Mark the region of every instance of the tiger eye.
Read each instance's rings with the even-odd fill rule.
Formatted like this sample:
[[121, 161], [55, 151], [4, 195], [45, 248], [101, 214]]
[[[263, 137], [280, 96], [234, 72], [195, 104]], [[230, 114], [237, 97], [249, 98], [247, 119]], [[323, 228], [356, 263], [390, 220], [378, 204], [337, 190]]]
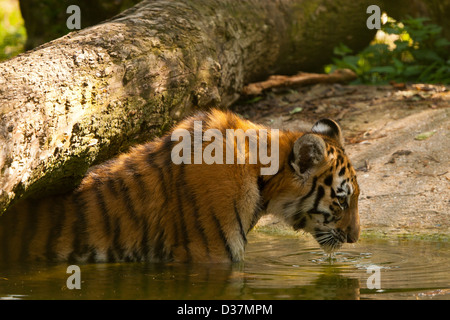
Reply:
[[339, 196], [338, 199], [338, 201], [340, 205], [343, 209], [347, 209], [348, 207], [347, 201], [347, 197], [345, 196]]

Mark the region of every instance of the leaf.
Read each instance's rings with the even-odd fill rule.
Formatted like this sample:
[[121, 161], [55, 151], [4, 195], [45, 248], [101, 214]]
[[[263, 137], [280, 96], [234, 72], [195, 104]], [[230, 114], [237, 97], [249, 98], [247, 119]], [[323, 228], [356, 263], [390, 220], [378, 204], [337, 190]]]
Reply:
[[416, 135], [417, 136], [413, 139], [418, 140], [425, 140], [429, 138], [435, 134], [437, 132], [435, 131], [428, 131], [430, 132], [426, 132]]
[[384, 73], [391, 74], [395, 74], [395, 68], [391, 66], [377, 66], [379, 67], [374, 67], [370, 70], [371, 72]]
[[367, 50], [373, 53], [375, 52], [379, 54], [385, 54], [389, 52], [389, 47], [387, 44], [381, 43], [377, 43], [368, 47]]
[[399, 60], [397, 58], [393, 58], [394, 65], [397, 70], [400, 71], [404, 68], [404, 64]]
[[408, 77], [417, 75], [421, 74], [424, 69], [424, 66], [418, 65], [411, 65], [406, 67], [403, 73], [404, 76]]
[[294, 114], [301, 112], [303, 109], [302, 107], [296, 107], [289, 112], [291, 115]]
[[345, 56], [352, 53], [352, 50], [344, 44], [340, 43], [339, 46], [335, 47], [333, 51], [334, 54], [337, 55], [341, 56]]
[[358, 68], [358, 62], [360, 58], [357, 56], [344, 56], [342, 60], [348, 67], [354, 71], [356, 71]]
[[407, 51], [409, 48], [409, 42], [407, 41], [396, 40], [394, 42], [396, 46], [394, 50], [396, 52], [400, 52]]
[[436, 40], [434, 44], [437, 47], [445, 47], [450, 45], [450, 41], [449, 41], [445, 38], [440, 38]]
[[252, 104], [257, 102], [263, 98], [262, 96], [257, 96], [253, 98], [246, 101], [246, 104]]
[[432, 50], [428, 49], [419, 49], [415, 51], [414, 50], [413, 54], [416, 59], [420, 61], [424, 61], [431, 62], [437, 61], [441, 63], [444, 63], [444, 60]]
[[403, 31], [401, 30], [396, 26], [387, 26], [383, 28], [383, 31], [388, 34], [399, 34]]

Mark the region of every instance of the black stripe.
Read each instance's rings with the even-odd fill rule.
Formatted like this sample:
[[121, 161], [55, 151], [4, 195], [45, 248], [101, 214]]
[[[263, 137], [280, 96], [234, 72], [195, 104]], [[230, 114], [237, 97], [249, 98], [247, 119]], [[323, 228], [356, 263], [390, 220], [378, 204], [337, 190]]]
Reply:
[[125, 159], [125, 164], [126, 168], [132, 176], [133, 179], [136, 183], [138, 187], [138, 194], [140, 199], [144, 204], [146, 201], [146, 197], [148, 193], [148, 190], [142, 178], [142, 174], [138, 172], [136, 167], [136, 163], [133, 163], [130, 158]]
[[199, 216], [199, 208], [197, 204], [195, 193], [193, 193], [191, 189], [188, 185], [185, 178], [185, 166], [182, 164], [180, 167], [180, 181], [183, 188], [183, 195], [185, 195], [188, 201], [192, 204], [194, 221], [196, 229], [198, 230], [206, 251], [208, 258], [210, 253], [208, 241], [206, 235], [206, 231], [203, 225], [201, 224]]
[[170, 155], [175, 144], [178, 144], [178, 141], [171, 141], [172, 137], [169, 133], [168, 135], [163, 136], [160, 141], [161, 141], [160, 146], [158, 151], [162, 153], [160, 154], [168, 154]]
[[80, 258], [88, 251], [88, 247], [86, 243], [86, 239], [87, 233], [86, 231], [87, 225], [85, 213], [86, 207], [82, 199], [82, 194], [79, 192], [75, 192], [72, 197], [72, 202], [74, 206], [75, 214], [76, 218], [74, 222], [72, 227], [72, 231], [74, 235], [72, 246], [73, 250], [69, 256], [68, 260], [72, 262], [76, 261]]
[[335, 152], [335, 148], [332, 146], [330, 146], [330, 152], [333, 153]]
[[155, 240], [154, 249], [152, 253], [152, 257], [154, 260], [158, 260], [162, 262], [166, 260], [165, 247], [165, 231], [166, 230], [163, 229], [159, 230]]
[[266, 184], [266, 182], [264, 180], [263, 176], [258, 176], [257, 183], [260, 196]]
[[151, 150], [152, 151], [148, 153], [147, 158], [147, 164], [157, 172], [158, 176], [158, 180], [160, 184], [162, 191], [160, 194], [161, 197], [164, 197], [163, 207], [167, 206], [169, 201], [168, 198], [168, 190], [165, 181], [163, 173], [161, 168], [157, 165], [156, 160], [156, 155], [150, 145], [147, 148], [147, 150]]
[[307, 194], [302, 197], [298, 202], [297, 207], [297, 211], [298, 209], [300, 213], [300, 210], [304, 201], [310, 197], [311, 197], [314, 192], [316, 188], [318, 178], [316, 175], [313, 179], [312, 185], [310, 189]]
[[179, 237], [180, 233], [179, 226], [179, 221], [174, 216], [173, 223], [173, 227], [174, 231], [173, 232], [174, 238], [174, 242], [173, 246], [176, 247], [178, 247], [180, 243]]
[[48, 260], [55, 260], [56, 256], [55, 247], [57, 241], [61, 235], [64, 221], [65, 221], [65, 216], [64, 203], [65, 199], [60, 198], [56, 198], [53, 203], [51, 209], [49, 213], [51, 217], [50, 221], [51, 225], [49, 235], [47, 240], [46, 249], [46, 256]]
[[262, 205], [258, 204], [253, 213], [250, 225], [248, 231], [247, 229], [247, 233], [254, 227], [260, 218], [262, 214], [263, 210], [264, 210]]
[[[123, 249], [120, 243], [120, 220], [121, 219], [117, 218], [111, 221], [112, 217], [110, 216], [108, 217], [109, 222], [104, 223], [109, 224], [110, 232], [108, 233], [112, 233], [113, 238], [112, 239], [112, 243], [107, 252], [108, 261], [111, 262], [119, 261], [123, 259]], [[104, 183], [106, 187], [111, 194], [114, 199], [119, 199], [119, 193], [116, 186], [115, 187], [115, 182], [113, 178], [109, 177]], [[106, 205], [104, 209], [108, 210], [107, 209]]]
[[339, 176], [343, 176], [344, 175], [346, 170], [345, 165], [344, 168], [343, 166], [339, 172]]
[[124, 250], [120, 242], [121, 232], [120, 223], [120, 219], [117, 217], [114, 221], [114, 230], [113, 241], [111, 251], [109, 251], [109, 257], [110, 259], [114, 253], [114, 261], [122, 261], [124, 257]]
[[111, 224], [109, 214], [101, 188], [102, 188], [102, 184], [101, 180], [97, 178], [98, 179], [94, 179], [95, 181], [94, 190], [96, 197], [97, 203], [100, 209], [101, 215], [103, 219], [104, 225], [104, 231], [107, 237], [111, 234]]
[[332, 198], [336, 198], [337, 196], [333, 188], [330, 188], [331, 192], [330, 193], [330, 197]]
[[142, 219], [142, 233], [141, 244], [141, 248], [140, 253], [141, 251], [141, 255], [138, 260], [145, 261], [148, 259], [149, 247], [149, 240], [148, 236], [149, 232], [149, 227], [147, 219], [143, 218]]
[[87, 260], [88, 263], [95, 263], [97, 259], [96, 260], [97, 253], [96, 255], [96, 250], [93, 248], [91, 248], [90, 251], [90, 253]]
[[[293, 223], [294, 229], [296, 225], [300, 223], [301, 220], [305, 218], [304, 216], [304, 212], [302, 210], [298, 210], [293, 216], [294, 225]], [[306, 223], [306, 219], [304, 222]]]
[[25, 217], [22, 218], [25, 219], [25, 225], [23, 230], [22, 243], [19, 260], [24, 261], [29, 257], [29, 247], [36, 233], [37, 229], [37, 224], [38, 222], [36, 210], [39, 206], [34, 202], [29, 202], [27, 210]]
[[[173, 252], [171, 247], [177, 247], [179, 244], [179, 225], [176, 219], [170, 222], [173, 224], [174, 232], [174, 243], [169, 246], [166, 242], [166, 238], [168, 235], [166, 226], [161, 227], [161, 217], [170, 209], [170, 205], [175, 199], [169, 202], [169, 194], [173, 194], [172, 190], [169, 190], [170, 185], [174, 183], [173, 179], [173, 173], [172, 171], [173, 165], [171, 161], [171, 150], [173, 146], [170, 135], [167, 135], [160, 140], [159, 148], [155, 151], [155, 144], [148, 144], [146, 148], [148, 153], [147, 158], [147, 164], [157, 173], [161, 191], [159, 192], [158, 196], [163, 198], [163, 203], [160, 208], [158, 224], [158, 228], [163, 230], [158, 235], [155, 242], [155, 247], [152, 254], [163, 261], [173, 261]], [[157, 158], [159, 153], [166, 156], [165, 162], [162, 168], [158, 163]], [[168, 182], [166, 183], [165, 175], [168, 175]]]
[[115, 182], [113, 178], [109, 177], [105, 182], [106, 186], [111, 193], [114, 199], [115, 197], [115, 199], [119, 198], [119, 193], [115, 185]]
[[[333, 218], [333, 217], [330, 213], [326, 212], [322, 212], [322, 216], [323, 214], [324, 219], [323, 223], [326, 224], [327, 224], [334, 221]], [[331, 220], [329, 220], [327, 219], [331, 218]]]
[[306, 225], [306, 217], [302, 216], [297, 222], [295, 222], [293, 226], [294, 230], [296, 230], [303, 229]]
[[328, 218], [330, 218], [331, 214], [328, 212], [320, 210], [318, 210], [312, 209], [308, 211], [309, 216], [312, 217], [312, 214], [319, 214], [323, 215], [325, 219], [324, 221], [325, 223], [329, 223]]
[[115, 262], [116, 260], [116, 258], [113, 248], [109, 247], [107, 251], [107, 262]]
[[314, 204], [314, 210], [316, 210], [316, 212], [320, 201], [323, 197], [325, 194], [324, 188], [321, 186], [319, 186], [317, 190], [317, 192]]
[[226, 236], [220, 222], [214, 212], [215, 211], [211, 211], [211, 215], [213, 219], [217, 229], [219, 236], [222, 241], [228, 256], [231, 261], [235, 261], [234, 258], [233, 254], [226, 238]]
[[246, 235], [243, 229], [242, 223], [238, 209], [236, 203], [236, 201], [234, 201], [234, 208], [236, 219], [238, 222], [239, 227], [241, 236], [244, 241], [244, 245], [245, 243], [246, 245], [247, 241]]
[[[1, 245], [2, 249], [0, 251], [0, 262], [7, 263], [9, 259], [8, 260], [9, 249], [11, 245], [12, 232], [15, 228], [10, 227], [13, 224], [17, 222], [10, 219], [18, 220], [17, 217], [18, 212], [10, 209], [2, 214], [0, 217], [0, 227], [2, 230], [2, 234]], [[22, 246], [24, 240], [22, 235], [21, 239], [22, 241]], [[27, 217], [21, 217], [21, 219], [25, 219]]]
[[155, 225], [153, 228], [157, 235], [154, 239], [155, 239], [153, 243], [153, 247], [151, 251], [151, 255], [152, 259], [155, 259], [161, 261], [165, 261], [169, 257], [167, 257], [171, 250], [168, 248], [168, 244], [166, 243], [166, 239], [167, 231], [164, 226], [161, 226], [161, 219], [166, 213], [168, 209], [166, 206], [162, 206], [159, 210], [157, 219], [154, 220]]
[[[136, 259], [139, 260], [147, 260], [148, 255], [149, 251], [149, 241], [148, 236], [149, 232], [149, 226], [148, 221], [145, 217], [139, 218], [137, 213], [133, 205], [129, 189], [126, 185], [124, 181], [122, 181], [121, 185], [124, 192], [125, 193], [126, 205], [129, 210], [131, 215], [133, 219], [138, 225], [141, 224], [142, 230], [142, 236], [141, 241], [140, 248], [141, 255], [137, 254]], [[142, 178], [142, 174], [138, 173], [135, 167], [135, 163], [132, 163], [130, 159], [127, 159], [125, 163], [126, 168], [132, 176], [138, 187], [138, 194], [139, 198], [143, 205], [145, 205], [147, 201], [147, 197], [148, 191], [146, 186]]]
[[123, 194], [124, 198], [123, 196], [125, 206], [130, 218], [134, 221], [134, 222], [138, 227], [140, 224], [140, 222], [132, 201], [129, 189], [125, 182], [121, 177], [117, 178], [117, 181], [119, 185], [119, 189]]
[[324, 179], [324, 183], [328, 186], [331, 186], [333, 181], [333, 175], [329, 174], [331, 175], [329, 175]]
[[[188, 263], [192, 258], [191, 253], [189, 247], [190, 240], [189, 239], [186, 223], [185, 218], [185, 214], [181, 197], [180, 182], [175, 185], [178, 210], [179, 215], [180, 219], [181, 229], [181, 234], [183, 238], [183, 246], [186, 252]], [[184, 169], [184, 165], [180, 165], [180, 168], [179, 176], [180, 178], [183, 173], [182, 172]]]
[[[129, 217], [133, 220], [137, 227], [142, 227], [142, 236], [140, 246], [139, 248], [134, 248], [134, 254], [125, 258], [130, 259], [133, 261], [144, 259], [144, 261], [147, 257], [149, 249], [148, 242], [148, 221], [144, 218], [139, 218], [131, 197], [130, 191], [124, 180], [120, 178], [118, 178], [119, 187], [124, 196], [125, 207], [129, 214]], [[141, 255], [138, 254], [140, 251]]]
[[314, 192], [316, 188], [318, 178], [315, 176], [313, 179], [312, 185], [311, 188], [307, 194], [300, 199], [300, 202], [302, 202], [311, 196]]
[[[158, 171], [159, 179], [161, 186], [163, 190], [163, 194], [160, 195], [164, 197], [164, 201], [162, 207], [163, 210], [171, 210], [171, 205], [178, 206], [176, 202], [176, 192], [173, 191], [175, 182], [169, 178], [167, 185], [165, 182], [164, 175], [161, 168], [157, 167], [156, 168]], [[174, 242], [171, 247], [178, 247], [180, 242], [179, 238], [180, 234], [179, 222], [175, 215], [172, 219], [162, 227], [167, 228], [170, 223], [173, 228], [173, 232]], [[170, 198], [170, 202], [168, 195], [175, 195]], [[176, 210], [175, 207], [172, 211], [174, 212]], [[168, 235], [167, 230], [166, 228], [166, 235]], [[160, 216], [164, 213], [160, 212]]]
[[[2, 236], [0, 244], [1, 245], [0, 256], [0, 263], [5, 263], [8, 261], [7, 256], [9, 250], [8, 249], [8, 244], [11, 242], [7, 240], [10, 239], [10, 238], [8, 234], [8, 230], [10, 230], [6, 224], [6, 219], [4, 213], [0, 218], [0, 230], [2, 230]], [[7, 211], [6, 214], [10, 214]]]

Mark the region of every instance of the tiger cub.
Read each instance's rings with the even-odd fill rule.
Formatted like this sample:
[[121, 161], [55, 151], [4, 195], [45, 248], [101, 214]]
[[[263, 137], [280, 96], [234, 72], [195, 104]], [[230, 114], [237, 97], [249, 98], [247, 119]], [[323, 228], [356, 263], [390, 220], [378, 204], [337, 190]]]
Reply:
[[[243, 259], [248, 233], [263, 214], [272, 213], [280, 216], [296, 230], [302, 229], [312, 234], [325, 251], [334, 251], [344, 244], [358, 241], [360, 231], [358, 209], [359, 189], [354, 170], [343, 150], [341, 129], [336, 122], [326, 119], [318, 121], [309, 132], [274, 132], [269, 129], [242, 119], [233, 113], [213, 110], [185, 119], [166, 136], [133, 148], [130, 152], [90, 169], [78, 188], [71, 194], [33, 203], [27, 202], [0, 219], [0, 259], [7, 261], [47, 260], [77, 262], [145, 261], [166, 262], [235, 262]], [[216, 149], [208, 154], [218, 160], [236, 160], [234, 165], [224, 161], [208, 162], [204, 158], [199, 162], [194, 151], [206, 152], [213, 142], [211, 137], [184, 142], [185, 150], [180, 149], [181, 138], [173, 133], [195, 134], [194, 127], [200, 124], [203, 135], [211, 129], [225, 137], [227, 130], [252, 130], [256, 135], [246, 137], [243, 147], [238, 145], [238, 138], [233, 140], [214, 138]], [[276, 162], [275, 171], [262, 175], [264, 168], [268, 169], [269, 163], [255, 156], [252, 139], [256, 139], [260, 147], [271, 150], [270, 155]], [[225, 159], [227, 152], [241, 150], [245, 147], [244, 162], [237, 162], [238, 155]], [[174, 156], [181, 157], [182, 161], [174, 161]]]

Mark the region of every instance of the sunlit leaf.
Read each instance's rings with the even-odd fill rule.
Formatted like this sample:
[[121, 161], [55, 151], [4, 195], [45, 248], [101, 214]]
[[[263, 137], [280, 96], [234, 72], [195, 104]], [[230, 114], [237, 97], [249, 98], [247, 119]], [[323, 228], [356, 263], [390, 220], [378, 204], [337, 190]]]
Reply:
[[427, 132], [421, 133], [415, 136], [415, 140], [425, 140], [429, 138], [435, 134], [437, 132], [435, 131], [431, 131]]
[[303, 109], [302, 107], [296, 107], [289, 112], [291, 115], [294, 114], [301, 112]]

